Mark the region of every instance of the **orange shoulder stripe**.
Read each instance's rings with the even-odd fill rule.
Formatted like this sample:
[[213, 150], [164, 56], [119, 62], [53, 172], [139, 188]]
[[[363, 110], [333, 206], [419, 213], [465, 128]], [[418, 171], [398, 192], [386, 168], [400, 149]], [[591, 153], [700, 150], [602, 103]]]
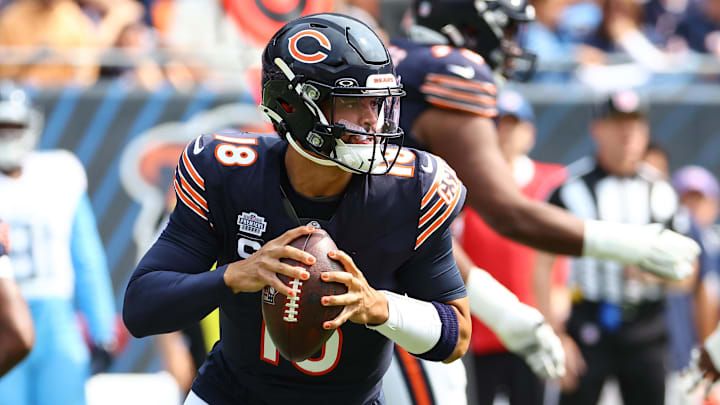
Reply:
[[180, 200], [189, 208], [199, 216], [207, 221], [207, 216], [203, 213], [201, 208], [196, 205], [193, 201], [188, 198], [180, 188], [176, 178], [174, 181], [174, 187], [177, 195]]
[[455, 197], [450, 207], [444, 212], [442, 216], [437, 219], [434, 223], [419, 236], [416, 242], [415, 249], [417, 249], [433, 232], [439, 228], [452, 213], [457, 205], [460, 199], [461, 192], [458, 192]]
[[182, 157], [182, 161], [184, 165], [194, 182], [203, 190], [205, 190], [205, 185], [204, 180], [199, 174], [192, 164], [190, 160], [187, 155], [187, 146], [183, 153]]
[[489, 118], [494, 118], [497, 114], [497, 109], [493, 108], [482, 108], [474, 105], [446, 100], [438, 97], [427, 95], [426, 100], [432, 105], [442, 108], [462, 111]]
[[445, 202], [441, 199], [439, 199], [431, 209], [424, 215], [420, 218], [418, 228], [422, 227], [427, 221], [433, 217]]
[[458, 77], [434, 73], [429, 73], [427, 76], [427, 81], [439, 84], [444, 84], [459, 88], [464, 88], [472, 90], [485, 92], [491, 95], [497, 95], [497, 88], [493, 83], [468, 80], [459, 78]]
[[[439, 168], [436, 169], [436, 174], [430, 189], [428, 191], [423, 198], [421, 202], [421, 209], [425, 207], [428, 204], [432, 197], [435, 193], [439, 185], [440, 179], [440, 175]], [[437, 164], [437, 162], [434, 163]]]
[[207, 211], [208, 211], [208, 206], [206, 200], [198, 193], [197, 193], [185, 179], [181, 171], [177, 171], [180, 175], [180, 185], [186, 193], [190, 195], [195, 202]]
[[495, 107], [497, 103], [495, 98], [488, 96], [482, 96], [460, 91], [454, 90], [434, 84], [425, 84], [420, 87], [422, 92], [431, 95], [450, 97], [462, 101], [484, 105], [490, 107]]

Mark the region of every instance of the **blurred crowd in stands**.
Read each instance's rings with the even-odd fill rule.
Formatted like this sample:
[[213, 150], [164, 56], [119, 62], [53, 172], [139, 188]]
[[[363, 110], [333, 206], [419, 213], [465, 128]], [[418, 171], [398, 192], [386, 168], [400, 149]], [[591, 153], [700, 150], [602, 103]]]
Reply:
[[[74, 84], [87, 85], [103, 79], [121, 77], [134, 86], [151, 90], [168, 83], [178, 90], [189, 90], [199, 83], [221, 83], [224, 88], [246, 74], [258, 58], [261, 45], [278, 27], [253, 14], [238, 0], [0, 0], [0, 78], [8, 78], [44, 87]], [[720, 71], [720, 0], [533, 0], [537, 19], [519, 33], [522, 43], [537, 54], [540, 70], [532, 80], [544, 82], [576, 80], [594, 87], [628, 87], [663, 81], [716, 80]], [[394, 35], [401, 34], [400, 22], [410, 0], [323, 0], [317, 2], [319, 10], [331, 7], [362, 19], [379, 30]]]
[[[152, 91], [167, 87], [179, 92], [191, 92], [201, 85], [211, 89], [228, 91], [259, 88], [259, 56], [265, 43], [281, 24], [272, 24], [245, 6], [273, 1], [227, 0], [0, 0], [0, 81], [6, 79], [43, 90], [69, 86], [92, 86], [108, 80], [121, 80], [130, 88]], [[720, 78], [720, 0], [533, 0], [537, 19], [519, 31], [522, 44], [538, 55], [539, 70], [531, 80], [540, 83], [582, 83], [596, 90], [633, 87], [661, 83], [717, 82]], [[720, 318], [720, 227], [717, 223], [720, 210], [720, 187], [712, 172], [697, 166], [687, 166], [671, 174], [668, 159], [661, 147], [650, 146], [645, 159], [669, 179], [699, 228], [697, 238], [704, 249], [697, 276], [688, 288], [668, 297], [672, 369], [677, 372], [688, 365], [691, 348], [713, 331]], [[402, 19], [412, 0], [316, 0], [318, 12], [331, 8], [364, 20], [386, 38], [402, 33]], [[169, 335], [161, 338], [159, 351], [165, 356], [165, 365], [185, 393], [189, 389], [195, 369], [202, 361], [204, 350], [194, 351], [192, 360], [185, 349], [185, 338]], [[278, 1], [274, 12], [285, 12], [286, 2]], [[682, 403], [683, 399], [668, 398], [668, 404]]]

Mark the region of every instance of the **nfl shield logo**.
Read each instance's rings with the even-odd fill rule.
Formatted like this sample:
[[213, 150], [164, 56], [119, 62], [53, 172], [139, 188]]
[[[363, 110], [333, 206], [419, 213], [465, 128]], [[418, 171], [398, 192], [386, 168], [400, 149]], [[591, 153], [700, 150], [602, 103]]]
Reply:
[[278, 291], [271, 286], [265, 286], [263, 290], [262, 297], [263, 302], [272, 305], [274, 305], [275, 301], [274, 302], [276, 294], [277, 296]]

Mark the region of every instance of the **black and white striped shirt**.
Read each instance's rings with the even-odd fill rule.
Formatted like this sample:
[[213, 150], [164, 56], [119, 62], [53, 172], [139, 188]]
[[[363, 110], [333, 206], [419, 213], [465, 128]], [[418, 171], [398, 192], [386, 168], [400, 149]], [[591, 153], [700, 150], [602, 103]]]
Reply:
[[[609, 174], [601, 168], [593, 158], [586, 157], [568, 166], [568, 180], [553, 192], [549, 201], [554, 204], [566, 209], [581, 218], [633, 224], [663, 223], [675, 229], [682, 220], [677, 219], [678, 199], [672, 187], [651, 167], [642, 165], [635, 176], [621, 178]], [[572, 258], [569, 285], [583, 294], [582, 298], [587, 301], [635, 304], [644, 301], [656, 301], [662, 298], [663, 292], [661, 285], [644, 280], [642, 273], [617, 262], [586, 257]]]

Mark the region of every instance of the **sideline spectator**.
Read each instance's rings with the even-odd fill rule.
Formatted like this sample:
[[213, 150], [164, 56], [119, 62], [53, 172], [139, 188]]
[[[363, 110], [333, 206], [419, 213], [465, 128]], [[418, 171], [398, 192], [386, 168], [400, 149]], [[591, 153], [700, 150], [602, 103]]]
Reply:
[[[714, 175], [704, 168], [697, 166], [686, 166], [676, 171], [672, 178], [672, 183], [680, 197], [681, 204], [688, 209], [699, 229], [699, 240], [703, 253], [700, 257], [700, 277], [699, 281], [700, 297], [696, 299], [697, 316], [696, 320], [700, 337], [704, 339], [710, 334], [717, 324], [719, 319], [718, 312], [720, 308], [719, 282], [720, 274], [720, 238], [713, 226], [718, 218], [720, 191], [717, 180]], [[702, 299], [698, 303], [697, 299]]]
[[[616, 261], [587, 259], [572, 259], [570, 279], [573, 300], [570, 316], [560, 333], [566, 333], [568, 338], [563, 339], [567, 358], [566, 375], [561, 382], [563, 392], [560, 405], [596, 405], [605, 381], [613, 376], [618, 379], [625, 404], [663, 404], [665, 395], [666, 367], [665, 363], [667, 334], [664, 307], [665, 284], [651, 275], [641, 273], [633, 266], [624, 266]], [[599, 109], [597, 118], [592, 123], [591, 132], [596, 145], [596, 159], [586, 158], [568, 167], [570, 178], [550, 196], [550, 202], [565, 208], [582, 217], [639, 224], [645, 223], [678, 224], [677, 200], [673, 190], [655, 171], [647, 171], [641, 163], [649, 140], [649, 128], [646, 105], [637, 93], [624, 91], [612, 95]], [[555, 258], [545, 253], [538, 253], [536, 271], [548, 272]]]

